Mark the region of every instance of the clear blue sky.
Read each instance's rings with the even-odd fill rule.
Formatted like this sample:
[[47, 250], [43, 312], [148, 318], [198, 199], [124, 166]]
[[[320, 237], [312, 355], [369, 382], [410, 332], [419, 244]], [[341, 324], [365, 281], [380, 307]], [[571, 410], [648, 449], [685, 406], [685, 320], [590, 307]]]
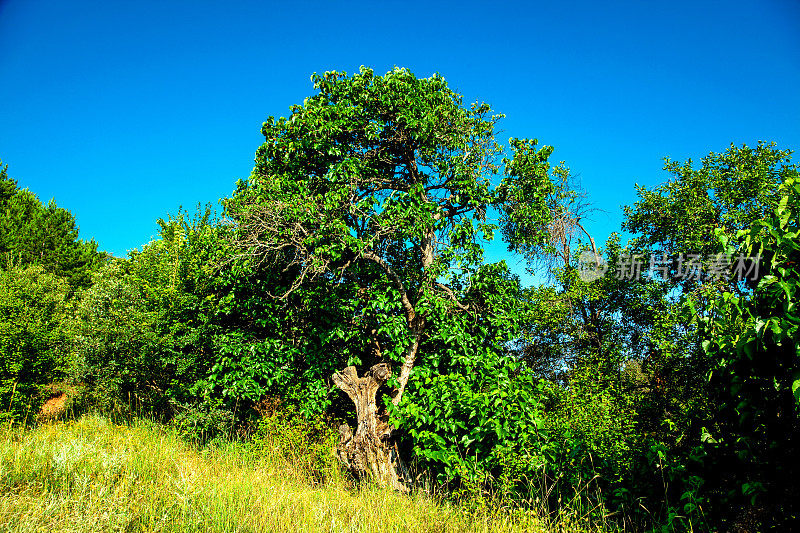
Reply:
[[0, 153], [11, 175], [46, 201], [52, 198], [76, 215], [83, 238], [95, 238], [103, 249], [122, 256], [155, 236], [157, 217], [231, 194], [236, 180], [250, 174], [262, 122], [268, 115], [287, 115], [288, 107], [312, 93], [310, 74], [330, 70], [356, 71], [362, 63], [382, 74], [396, 65], [408, 67], [420, 77], [439, 72], [469, 101], [484, 100], [506, 115], [502, 137], [533, 137], [556, 147], [554, 158], [568, 162], [599, 210], [590, 226], [600, 242], [620, 225], [620, 206], [634, 201], [633, 183], [653, 185], [665, 180], [661, 158], [694, 158], [738, 144], [774, 139], [780, 147], [800, 149], [800, 3], [796, 0], [733, 1], [488, 3], [386, 2], [205, 2], [0, 0]]

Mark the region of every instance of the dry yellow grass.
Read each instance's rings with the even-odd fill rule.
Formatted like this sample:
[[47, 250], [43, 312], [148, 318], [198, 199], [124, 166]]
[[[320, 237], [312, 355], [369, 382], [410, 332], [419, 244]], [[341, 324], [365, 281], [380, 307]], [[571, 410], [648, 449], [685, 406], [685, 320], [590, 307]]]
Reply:
[[115, 425], [103, 417], [91, 416], [72, 422], [48, 424], [32, 430], [5, 429], [0, 434], [0, 530], [23, 532], [157, 531], [304, 532], [436, 532], [591, 531], [586, 524], [545, 525], [533, 512], [475, 511], [435, 501], [424, 494], [407, 496], [371, 487], [356, 489], [334, 475], [323, 484], [313, 484], [279, 453], [255, 453], [233, 443], [197, 450], [167, 429], [153, 424]]

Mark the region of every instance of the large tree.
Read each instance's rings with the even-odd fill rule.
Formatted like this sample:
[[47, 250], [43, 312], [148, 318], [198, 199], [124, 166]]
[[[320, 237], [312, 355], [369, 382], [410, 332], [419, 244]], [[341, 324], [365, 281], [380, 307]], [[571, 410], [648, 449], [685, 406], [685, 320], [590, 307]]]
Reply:
[[[536, 219], [545, 228], [550, 217], [545, 200], [550, 188], [548, 158], [551, 148], [536, 148], [536, 141], [513, 140], [511, 156], [505, 158], [494, 134], [499, 116], [486, 104], [463, 105], [462, 97], [450, 89], [442, 76], [421, 79], [404, 69], [395, 69], [381, 77], [364, 67], [355, 75], [332, 72], [312, 77], [317, 93], [291, 109], [290, 118], [269, 118], [261, 128], [266, 140], [257, 152], [255, 167], [249, 179], [241, 182], [226, 207], [238, 227], [240, 243], [254, 259], [298, 270], [295, 287], [312, 280], [354, 284], [363, 303], [352, 320], [371, 323], [364, 331], [372, 348], [371, 356], [360, 361], [365, 373], [351, 365], [332, 376], [333, 382], [351, 398], [356, 407], [358, 423], [354, 433], [347, 425], [340, 428], [339, 458], [357, 475], [369, 475], [382, 483], [401, 488], [406, 484], [387, 410], [401, 402], [433, 317], [449, 313], [483, 313], [471, 283], [483, 262], [482, 239], [491, 237], [495, 228], [486, 216], [491, 209], [509, 206], [501, 220], [512, 228], [504, 234], [517, 239], [514, 227], [523, 217]], [[399, 338], [381, 334], [401, 321], [404, 334]], [[386, 388], [391, 401], [383, 404], [375, 398]], [[531, 243], [540, 237], [534, 229], [524, 235]]]

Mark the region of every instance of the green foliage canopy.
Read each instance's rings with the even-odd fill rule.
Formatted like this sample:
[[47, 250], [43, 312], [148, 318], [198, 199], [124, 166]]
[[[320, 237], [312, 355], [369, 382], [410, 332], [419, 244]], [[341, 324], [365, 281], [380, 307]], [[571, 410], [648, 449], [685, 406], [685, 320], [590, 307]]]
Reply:
[[[375, 355], [402, 363], [393, 402], [399, 403], [424, 336], [428, 319], [438, 315], [440, 308], [455, 312], [477, 312], [477, 308], [465, 302], [472, 278], [480, 269], [483, 257], [481, 238], [492, 238], [496, 225], [487, 222], [487, 209], [514, 200], [528, 215], [537, 211], [542, 222], [548, 219], [541, 176], [529, 170], [544, 168], [550, 148], [535, 151], [535, 141], [513, 141], [514, 155], [506, 160], [505, 178], [498, 184], [501, 148], [493, 132], [498, 118], [487, 104], [462, 105], [462, 97], [451, 90], [440, 75], [421, 80], [403, 68], [376, 77], [369, 68], [351, 76], [334, 72], [312, 77], [318, 93], [293, 108], [290, 118], [270, 119], [261, 127], [266, 141], [257, 151], [255, 168], [249, 180], [242, 182], [226, 206], [239, 230], [239, 244], [255, 259], [274, 261], [299, 271], [292, 289], [317, 278], [354, 284], [361, 290], [363, 311], [371, 316]], [[523, 203], [520, 191], [530, 192]], [[382, 335], [391, 329], [401, 335]]]

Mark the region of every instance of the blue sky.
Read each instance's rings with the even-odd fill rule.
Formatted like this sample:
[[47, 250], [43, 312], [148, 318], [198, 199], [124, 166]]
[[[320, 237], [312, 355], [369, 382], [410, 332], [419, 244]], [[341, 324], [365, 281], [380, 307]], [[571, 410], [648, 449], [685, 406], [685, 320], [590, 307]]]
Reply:
[[[283, 115], [312, 92], [311, 73], [371, 66], [380, 74], [401, 65], [424, 77], [438, 71], [469, 101], [482, 100], [507, 115], [501, 137], [533, 137], [556, 148], [554, 159], [567, 161], [598, 209], [589, 226], [600, 242], [620, 225], [622, 205], [634, 202], [634, 183], [652, 186], [664, 180], [662, 157], [698, 159], [710, 151], [724, 151], [729, 145], [771, 140], [783, 148], [800, 149], [800, 3], [795, 0], [659, 2], [440, 3], [432, 2], [189, 2], [0, 0], [0, 156], [18, 181], [46, 201], [52, 198], [76, 215], [83, 238], [96, 238], [101, 248], [120, 256], [156, 236], [156, 218], [230, 195], [237, 179], [249, 175], [265, 117]], [[490, 255], [499, 258], [503, 249], [497, 246]]]

